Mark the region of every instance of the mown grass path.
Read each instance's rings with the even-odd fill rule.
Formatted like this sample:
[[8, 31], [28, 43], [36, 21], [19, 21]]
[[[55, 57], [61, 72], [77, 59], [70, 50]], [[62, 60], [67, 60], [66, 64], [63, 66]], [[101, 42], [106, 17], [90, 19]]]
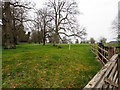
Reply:
[[2, 82], [3, 88], [15, 88], [13, 87], [20, 88], [38, 88], [42, 87], [47, 88], [64, 88], [66, 87], [71, 88], [69, 87], [76, 88], [83, 88], [101, 68], [101, 66], [96, 60], [95, 62], [95, 57], [93, 53], [90, 52], [90, 48], [89, 44], [77, 44], [71, 45], [71, 49], [69, 51], [68, 45], [64, 44], [58, 45], [62, 47], [61, 49], [56, 48], [58, 47], [54, 47], [51, 45], [46, 45], [46, 46], [30, 44], [26, 44], [24, 45], [19, 45], [18, 44], [17, 49], [11, 50], [4, 50], [3, 48], [2, 59], [2, 69], [3, 75]]

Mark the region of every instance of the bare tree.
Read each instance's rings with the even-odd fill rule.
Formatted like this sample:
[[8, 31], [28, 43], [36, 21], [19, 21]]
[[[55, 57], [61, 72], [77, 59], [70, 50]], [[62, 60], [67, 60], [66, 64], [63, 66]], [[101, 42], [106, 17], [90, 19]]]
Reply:
[[31, 41], [35, 43], [39, 42], [40, 43], [39, 41], [40, 37], [39, 39], [40, 34], [39, 36], [39, 31], [33, 30], [32, 29]]
[[79, 42], [79, 40], [77, 38], [75, 42], [77, 45]]
[[101, 43], [106, 43], [107, 39], [105, 37], [101, 37], [100, 40]]
[[120, 23], [117, 22], [120, 22], [118, 19], [118, 17], [117, 17], [113, 20], [112, 25], [112, 29], [114, 29], [114, 30], [117, 35], [117, 39], [120, 43]]
[[90, 42], [91, 44], [95, 43], [95, 42], [94, 38], [90, 38]]
[[63, 39], [62, 43], [68, 44], [66, 43], [68, 43], [68, 39], [65, 37], [63, 37]]
[[37, 26], [39, 31], [40, 29], [42, 33], [43, 45], [45, 45], [46, 37], [47, 39], [48, 32], [50, 32], [49, 29], [50, 31], [51, 24], [50, 24], [53, 18], [52, 19], [50, 11], [46, 8], [45, 7], [41, 9], [40, 9], [36, 12], [37, 16], [35, 20], [36, 24], [36, 28]]
[[55, 32], [54, 45], [56, 45], [56, 43], [59, 43], [60, 35], [61, 34], [62, 34], [69, 37], [72, 36], [76, 36], [82, 38], [82, 36], [86, 34], [85, 29], [80, 30], [79, 26], [76, 19], [76, 17], [79, 13], [78, 10], [77, 6], [78, 7], [76, 2], [72, 0], [71, 1], [67, 0], [49, 0], [47, 3], [47, 5], [50, 9], [53, 14], [54, 24], [55, 24], [54, 31]]
[[[113, 20], [112, 25], [112, 29], [114, 30], [115, 34], [117, 34], [118, 37], [118, 17], [117, 17]], [[118, 38], [117, 36], [116, 38]]]

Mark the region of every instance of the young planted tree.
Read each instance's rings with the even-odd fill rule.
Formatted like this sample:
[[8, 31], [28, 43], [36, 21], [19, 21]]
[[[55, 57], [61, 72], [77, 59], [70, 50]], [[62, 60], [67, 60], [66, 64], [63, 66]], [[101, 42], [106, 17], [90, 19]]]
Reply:
[[49, 6], [49, 10], [53, 13], [53, 17], [54, 21], [53, 19], [54, 25], [55, 27], [54, 28], [55, 36], [53, 45], [55, 46], [57, 42], [58, 44], [59, 42], [61, 33], [62, 35], [63, 33], [63, 35], [68, 37], [72, 36], [76, 36], [82, 38], [82, 36], [86, 34], [85, 29], [80, 30], [79, 25], [77, 23], [76, 17], [79, 13], [78, 10], [77, 6], [78, 7], [76, 2], [71, 0], [72, 1], [66, 0], [49, 0], [47, 3], [48, 8]]

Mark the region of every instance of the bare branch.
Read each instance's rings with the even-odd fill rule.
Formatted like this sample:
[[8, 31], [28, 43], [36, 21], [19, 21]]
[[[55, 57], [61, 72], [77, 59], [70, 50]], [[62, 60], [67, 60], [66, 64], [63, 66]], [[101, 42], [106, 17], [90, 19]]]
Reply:
[[[32, 9], [32, 8], [21, 5], [18, 5], [18, 2], [14, 3], [11, 3], [10, 1], [10, 5], [13, 5], [15, 7], [22, 7], [28, 9]], [[17, 4], [16, 5], [16, 3], [17, 3]]]

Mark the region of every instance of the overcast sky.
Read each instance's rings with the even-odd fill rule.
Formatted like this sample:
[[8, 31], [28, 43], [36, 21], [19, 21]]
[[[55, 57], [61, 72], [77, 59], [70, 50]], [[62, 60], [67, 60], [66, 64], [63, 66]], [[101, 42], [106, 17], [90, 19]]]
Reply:
[[[115, 18], [117, 16], [118, 10], [118, 1], [120, 1], [120, 0], [76, 0], [76, 1], [78, 4], [80, 12], [84, 13], [80, 15], [78, 19], [80, 24], [86, 27], [88, 35], [87, 36], [88, 41], [92, 36], [95, 40], [99, 40], [101, 38], [99, 37], [103, 37], [107, 38], [107, 42], [111, 41], [112, 40], [116, 40], [114, 39], [116, 35], [115, 34], [114, 30], [110, 29], [112, 28], [111, 26], [112, 22]], [[43, 6], [42, 4], [43, 4], [45, 0], [32, 0], [36, 3], [36, 7], [39, 8]]]

